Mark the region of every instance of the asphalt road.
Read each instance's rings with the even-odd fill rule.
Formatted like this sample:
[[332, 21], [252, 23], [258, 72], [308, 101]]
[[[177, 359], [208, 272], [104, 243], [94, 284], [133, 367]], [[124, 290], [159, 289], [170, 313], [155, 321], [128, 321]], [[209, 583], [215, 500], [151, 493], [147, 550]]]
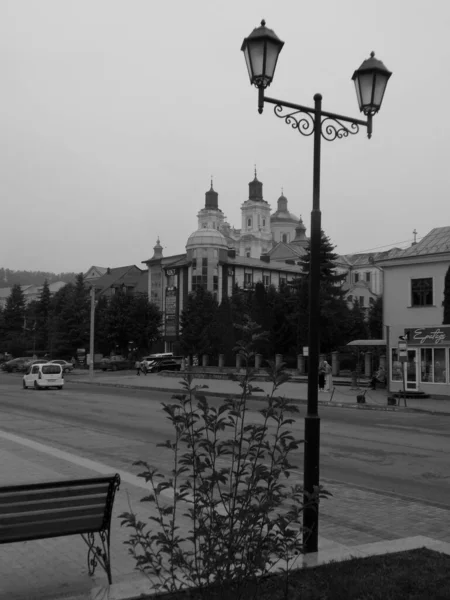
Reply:
[[[64, 390], [22, 390], [20, 376], [0, 372], [0, 429], [125, 470], [136, 472], [132, 462], [143, 458], [166, 472], [171, 468], [170, 453], [155, 445], [172, 437], [172, 430], [161, 408], [161, 402], [170, 402], [171, 394], [153, 391], [106, 387], [78, 383], [68, 375]], [[331, 480], [424, 500], [450, 508], [450, 417], [427, 414], [355, 410], [333, 407], [322, 407], [321, 412], [321, 481]], [[293, 427], [297, 436], [302, 438], [305, 406], [300, 404], [297, 421]], [[304, 452], [300, 449], [292, 461], [299, 466], [298, 476], [300, 481]], [[262, 403], [251, 400], [250, 407], [255, 411]], [[256, 412], [252, 412], [252, 419], [259, 418]], [[211, 403], [217, 404], [219, 399], [211, 399]]]

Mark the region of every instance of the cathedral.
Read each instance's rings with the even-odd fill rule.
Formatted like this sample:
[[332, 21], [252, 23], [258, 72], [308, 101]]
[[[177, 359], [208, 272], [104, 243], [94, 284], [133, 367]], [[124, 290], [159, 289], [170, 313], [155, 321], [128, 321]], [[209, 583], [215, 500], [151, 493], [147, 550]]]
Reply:
[[219, 205], [218, 194], [212, 187], [205, 193], [205, 203], [198, 213], [198, 228], [187, 238], [186, 253], [164, 258], [159, 238], [154, 248], [154, 254], [150, 259], [142, 261], [148, 267], [148, 299], [157, 304], [163, 313], [164, 325], [163, 335], [165, 351], [175, 350], [179, 334], [179, 318], [189, 293], [201, 285], [214, 294], [219, 302], [225, 297], [230, 296], [235, 285], [243, 289], [250, 289], [259, 281], [266, 286], [273, 285], [277, 287], [295, 278], [300, 271], [299, 260], [308, 243], [304, 222], [288, 211], [288, 200], [282, 193], [277, 203], [277, 210], [271, 215], [270, 204], [263, 198], [263, 184], [259, 181], [255, 170], [254, 178], [249, 184], [248, 199], [241, 204], [241, 229], [231, 227]]

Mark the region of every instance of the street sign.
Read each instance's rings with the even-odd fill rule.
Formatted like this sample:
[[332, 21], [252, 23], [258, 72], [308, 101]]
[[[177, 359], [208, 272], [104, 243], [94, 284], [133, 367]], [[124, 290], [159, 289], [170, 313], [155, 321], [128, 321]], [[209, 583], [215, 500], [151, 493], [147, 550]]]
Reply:
[[309, 347], [303, 347], [303, 356], [309, 356]]
[[406, 352], [407, 348], [407, 342], [403, 341], [399, 341], [398, 344], [398, 350], [401, 352]]

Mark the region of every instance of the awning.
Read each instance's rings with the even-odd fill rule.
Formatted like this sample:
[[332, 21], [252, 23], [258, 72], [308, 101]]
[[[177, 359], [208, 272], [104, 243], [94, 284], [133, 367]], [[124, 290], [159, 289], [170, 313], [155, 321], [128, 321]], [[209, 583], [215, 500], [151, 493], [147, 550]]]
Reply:
[[386, 346], [387, 343], [386, 340], [369, 339], [367, 340], [361, 339], [363, 340], [355, 340], [348, 343], [347, 346]]

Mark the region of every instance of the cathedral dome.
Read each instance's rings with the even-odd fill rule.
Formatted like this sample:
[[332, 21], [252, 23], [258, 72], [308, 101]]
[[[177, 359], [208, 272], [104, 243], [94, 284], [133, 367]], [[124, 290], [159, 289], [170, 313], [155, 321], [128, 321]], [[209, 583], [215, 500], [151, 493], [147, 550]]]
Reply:
[[300, 221], [295, 215], [288, 211], [287, 206], [287, 201], [286, 197], [282, 196], [278, 199], [278, 207], [276, 212], [271, 215], [270, 220], [272, 224], [279, 222], [296, 224]]
[[191, 234], [188, 239], [186, 245], [186, 250], [201, 247], [213, 247], [227, 249], [228, 245], [225, 237], [219, 230], [212, 228], [201, 228]]

